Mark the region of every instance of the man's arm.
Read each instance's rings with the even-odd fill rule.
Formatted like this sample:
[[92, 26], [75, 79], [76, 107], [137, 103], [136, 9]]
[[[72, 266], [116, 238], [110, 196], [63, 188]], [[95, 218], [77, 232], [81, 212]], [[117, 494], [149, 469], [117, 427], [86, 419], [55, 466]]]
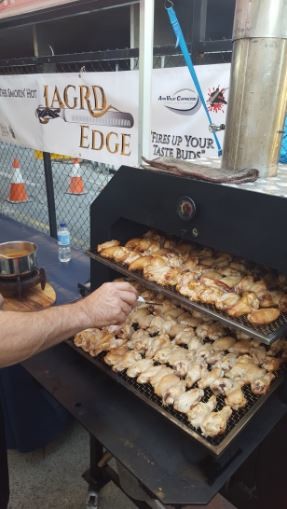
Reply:
[[100, 327], [121, 324], [125, 319], [136, 303], [137, 294], [135, 289], [127, 283], [121, 282], [103, 284], [100, 288], [84, 299], [72, 304], [57, 306], [42, 311], [32, 312], [22, 312], [0, 311], [0, 367], [23, 361], [34, 354], [52, 346], [73, 335], [83, 329], [91, 327]]

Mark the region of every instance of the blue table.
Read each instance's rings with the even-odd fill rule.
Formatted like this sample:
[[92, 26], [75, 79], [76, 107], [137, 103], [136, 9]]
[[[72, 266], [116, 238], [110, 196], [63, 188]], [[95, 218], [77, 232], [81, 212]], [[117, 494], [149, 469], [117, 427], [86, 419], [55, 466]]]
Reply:
[[[35, 381], [20, 364], [0, 370], [0, 396], [4, 410], [8, 448], [16, 448], [22, 451], [28, 451], [44, 446], [64, 430], [71, 419], [69, 415], [50, 394]], [[0, 214], [0, 242], [16, 240], [30, 240], [38, 245], [38, 265], [45, 268], [48, 280], [56, 290], [57, 298], [56, 303], [61, 304], [71, 302], [79, 297], [78, 283], [87, 281], [89, 277], [89, 258], [78, 250], [72, 249], [72, 260], [67, 264], [63, 264], [58, 261], [56, 241], [50, 237]]]

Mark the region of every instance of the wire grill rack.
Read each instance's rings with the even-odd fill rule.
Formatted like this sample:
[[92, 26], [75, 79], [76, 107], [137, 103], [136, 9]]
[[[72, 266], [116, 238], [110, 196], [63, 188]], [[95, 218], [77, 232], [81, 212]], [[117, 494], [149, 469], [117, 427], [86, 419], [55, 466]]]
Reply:
[[143, 278], [140, 273], [131, 272], [126, 268], [119, 264], [106, 259], [91, 251], [87, 251], [87, 254], [93, 259], [130, 278], [139, 282], [144, 286], [153, 290], [154, 291], [165, 295], [185, 308], [189, 310], [195, 309], [209, 315], [222, 323], [229, 328], [238, 329], [250, 336], [255, 338], [268, 345], [272, 344], [277, 339], [283, 336], [287, 331], [287, 315], [282, 313], [277, 320], [268, 325], [254, 326], [249, 323], [246, 317], [234, 318], [223, 312], [218, 311], [214, 306], [190, 301], [189, 299], [181, 295], [172, 288], [168, 287], [164, 287]]
[[[245, 427], [259, 409], [279, 386], [283, 380], [284, 368], [275, 373], [275, 378], [266, 395], [260, 396], [254, 395], [248, 385], [243, 387], [243, 391], [247, 401], [247, 405], [243, 408], [233, 412], [230, 418], [225, 432], [215, 437], [204, 437], [199, 429], [193, 427], [189, 422], [185, 414], [177, 411], [170, 405], [164, 406], [161, 400], [154, 392], [151, 384], [139, 384], [136, 379], [131, 378], [124, 372], [119, 372], [115, 373], [104, 361], [105, 352], [95, 358], [86, 353], [79, 347], [75, 346], [72, 340], [68, 340], [68, 344], [95, 365], [119, 383], [135, 394], [147, 404], [155, 409], [176, 425], [211, 451], [215, 455], [220, 455], [234, 439]], [[218, 396], [216, 410], [220, 410], [225, 405], [223, 396]], [[205, 389], [202, 401], [206, 402], [212, 394], [211, 389]]]

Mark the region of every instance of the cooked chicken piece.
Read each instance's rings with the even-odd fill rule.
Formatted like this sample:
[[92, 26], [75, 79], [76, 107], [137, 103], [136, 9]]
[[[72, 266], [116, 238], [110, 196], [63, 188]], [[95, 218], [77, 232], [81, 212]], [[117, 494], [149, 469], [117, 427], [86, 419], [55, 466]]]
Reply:
[[197, 389], [191, 389], [187, 391], [182, 394], [175, 400], [174, 405], [175, 410], [176, 410], [183, 413], [188, 413], [192, 407], [198, 403], [202, 398], [204, 395], [204, 391], [196, 388]]
[[216, 299], [215, 305], [218, 310], [221, 310], [226, 311], [234, 306], [239, 302], [240, 298], [238, 294], [230, 292], [224, 292], [223, 294]]
[[237, 355], [234, 353], [228, 353], [220, 358], [214, 365], [213, 367], [215, 368], [219, 368], [224, 372], [228, 371], [232, 368], [235, 363], [237, 359]]
[[164, 316], [164, 314], [161, 315], [164, 320], [163, 326], [162, 330], [169, 335], [169, 336], [174, 337], [174, 336], [171, 331], [175, 331], [178, 326], [178, 323], [173, 319], [168, 316]]
[[246, 262], [242, 261], [243, 262], [237, 261], [233, 261], [230, 263], [230, 267], [231, 269], [239, 271], [241, 273], [245, 273], [247, 269], [246, 264]]
[[[252, 340], [249, 335], [248, 335], [244, 332], [238, 329], [234, 330], [236, 331], [233, 331], [235, 335], [238, 340], [243, 340], [248, 339], [249, 341], [253, 341]], [[257, 343], [258, 345], [258, 340]]]
[[181, 255], [184, 257], [187, 257], [187, 260], [189, 257], [192, 253], [194, 249], [190, 244], [186, 243], [179, 243], [176, 247], [176, 251]]
[[287, 313], [287, 295], [286, 291], [280, 296], [279, 301], [279, 308], [281, 313]]
[[166, 250], [161, 250], [156, 253], [156, 254], [162, 256], [166, 262], [170, 267], [181, 267], [183, 262], [183, 261], [181, 256], [173, 252]]
[[222, 277], [222, 274], [219, 280], [218, 279], [218, 284], [224, 288], [224, 289], [229, 291], [234, 288], [237, 284], [239, 284], [242, 278], [242, 276], [240, 275], [232, 275], [228, 276], [224, 275]]
[[199, 301], [199, 295], [202, 290], [203, 289], [201, 284], [195, 281], [191, 281], [187, 284], [177, 284], [177, 288], [180, 294], [184, 296], [189, 298], [191, 300], [196, 302]]
[[[224, 352], [222, 351], [216, 351], [212, 350], [206, 359], [207, 364], [212, 367], [217, 367], [217, 365], [222, 359], [224, 355]], [[213, 346], [212, 344], [211, 347]]]
[[165, 347], [170, 346], [172, 345], [168, 336], [164, 334], [162, 334], [162, 335], [151, 338], [151, 341], [150, 341], [147, 349], [145, 355], [146, 358], [153, 358], [157, 352], [159, 350]]
[[170, 267], [167, 262], [163, 257], [158, 256], [154, 256], [148, 265], [145, 266], [143, 270], [144, 277], [149, 280], [154, 281], [158, 284], [166, 286], [167, 285], [176, 285], [178, 277], [180, 273], [178, 269]]
[[120, 246], [113, 246], [115, 247], [110, 247], [102, 250], [100, 254], [101, 254], [102, 257], [106, 258], [111, 259], [117, 262], [122, 262], [127, 258], [130, 253], [128, 249], [124, 247]]
[[167, 363], [171, 354], [175, 352], [179, 347], [176, 346], [171, 344], [171, 345], [164, 347], [160, 349], [155, 353], [154, 358], [155, 361], [163, 364]]
[[141, 271], [147, 266], [151, 263], [152, 257], [153, 256], [141, 256], [131, 263], [128, 268], [129, 268], [130, 271]]
[[228, 308], [228, 313], [230, 316], [237, 317], [247, 314], [259, 308], [259, 300], [257, 297], [255, 293], [245, 293], [235, 305], [229, 309]]
[[239, 386], [234, 385], [232, 389], [226, 393], [225, 403], [229, 406], [234, 410], [238, 410], [241, 408], [245, 407], [247, 403], [247, 399], [245, 397], [241, 387]]
[[192, 328], [196, 326], [196, 321], [194, 315], [194, 313], [186, 312], [182, 312], [180, 316], [178, 317], [178, 321], [182, 327], [183, 326], [185, 328], [189, 327], [193, 327]]
[[[187, 373], [189, 369], [191, 364], [191, 360], [187, 357], [186, 358], [178, 360], [179, 361], [174, 362], [173, 366], [177, 375], [181, 377], [184, 377]], [[199, 377], [200, 379], [200, 374]]]
[[155, 365], [157, 366], [152, 366], [144, 371], [138, 376], [137, 381], [138, 383], [143, 384], [148, 383], [150, 380], [152, 378], [161, 371], [162, 367], [163, 366]]
[[252, 312], [248, 314], [247, 319], [248, 317], [249, 322], [253, 324], [254, 325], [259, 325], [268, 324], [278, 319], [280, 315], [280, 310], [276, 308], [263, 308]]
[[178, 362], [186, 360], [186, 353], [187, 353], [185, 349], [178, 347], [178, 348], [173, 350], [168, 357], [167, 362], [170, 366], [175, 367]]
[[279, 302], [279, 299], [275, 298], [277, 297], [277, 292], [266, 291], [262, 291], [257, 293], [257, 296], [259, 300], [260, 304], [260, 308], [269, 308], [274, 306], [278, 306]]
[[84, 345], [86, 347], [87, 343], [89, 345], [91, 341], [95, 340], [96, 339], [100, 339], [102, 336], [102, 332], [100, 329], [94, 328], [91, 328], [83, 330], [75, 335], [74, 340], [75, 345], [80, 347]]
[[251, 385], [251, 389], [254, 394], [257, 395], [261, 395], [265, 394], [268, 390], [272, 381], [275, 377], [273, 373], [267, 373], [261, 377], [257, 379], [252, 381]]
[[203, 422], [210, 413], [215, 409], [217, 404], [217, 400], [215, 396], [214, 395], [210, 397], [210, 398], [206, 403], [202, 402], [197, 403], [191, 410], [187, 413], [188, 419], [191, 425], [196, 428], [200, 428]]
[[224, 395], [230, 391], [233, 387], [234, 386], [233, 381], [227, 378], [223, 377], [219, 377], [215, 379], [214, 379], [210, 385], [210, 389], [212, 390], [215, 395]]
[[201, 258], [200, 254], [199, 256], [201, 265], [205, 267], [213, 267], [214, 265], [214, 259], [211, 255], [211, 257], [205, 257]]
[[241, 292], [253, 292], [255, 293], [268, 290], [266, 284], [263, 279], [256, 282], [252, 276], [245, 276], [236, 286], [236, 291]]
[[264, 362], [267, 356], [267, 352], [263, 345], [262, 347], [258, 342], [257, 345], [250, 348], [248, 353], [252, 358], [255, 363], [261, 366]]
[[208, 343], [206, 343], [199, 347], [198, 348], [195, 352], [193, 350], [191, 353], [192, 355], [193, 351], [196, 355], [196, 358], [200, 360], [201, 359], [203, 359], [207, 361], [208, 363], [208, 359], [214, 354], [214, 352], [212, 348], [212, 344]]
[[[182, 313], [182, 309], [178, 307], [173, 305], [171, 306], [167, 306], [163, 305], [160, 311], [161, 315], [171, 319], [177, 320], [178, 318]], [[175, 327], [179, 325], [176, 321], [175, 326]]]
[[150, 313], [148, 306], [138, 306], [133, 310], [129, 316], [129, 320], [132, 324], [136, 324], [141, 328], [147, 328], [146, 325], [146, 318], [149, 317], [149, 323], [154, 317], [155, 316]]
[[185, 261], [183, 265], [183, 270], [187, 272], [192, 272], [198, 268], [199, 260], [200, 259], [196, 256], [192, 256], [192, 257]]
[[214, 256], [214, 251], [212, 249], [208, 248], [203, 248], [199, 250], [198, 256], [203, 259], [204, 258], [213, 258]]
[[270, 347], [269, 353], [273, 355], [276, 355], [287, 349], [287, 341], [284, 337], [273, 342], [271, 346]]
[[284, 359], [280, 358], [273, 358], [269, 356], [266, 355], [265, 359], [264, 360], [261, 364], [261, 367], [267, 371], [269, 372], [273, 372], [279, 370], [282, 365], [284, 361]]
[[165, 376], [170, 374], [174, 374], [174, 372], [172, 368], [165, 366], [160, 366], [160, 368], [155, 374], [150, 377], [149, 381], [152, 386], [154, 386]]
[[120, 242], [117, 240], [110, 240], [98, 245], [97, 248], [97, 252], [101, 253], [102, 251], [111, 247], [115, 247], [120, 245]]
[[165, 239], [166, 238], [162, 235], [161, 235], [155, 231], [151, 230], [149, 230], [142, 236], [145, 238], [150, 239], [156, 241], [161, 245], [163, 246]]
[[148, 250], [154, 245], [155, 241], [151, 239], [143, 238], [136, 238], [129, 240], [125, 245], [125, 247], [129, 249], [134, 249], [138, 251], [143, 252]]
[[150, 334], [154, 334], [160, 332], [164, 332], [164, 326], [165, 322], [164, 318], [163, 318], [159, 316], [154, 316], [152, 319], [148, 328], [148, 330]]
[[209, 288], [212, 287], [218, 287], [218, 283], [221, 277], [222, 277], [220, 273], [210, 270], [212, 271], [205, 271], [200, 278], [200, 283]]
[[214, 341], [212, 346], [215, 351], [221, 351], [228, 350], [234, 345], [236, 341], [235, 338], [234, 338], [230, 336], [225, 336]]
[[220, 324], [216, 322], [212, 322], [214, 323], [207, 323], [203, 324], [196, 328], [196, 334], [199, 338], [203, 339], [208, 338], [214, 340], [216, 340], [222, 337], [226, 336], [226, 329]]
[[222, 369], [216, 368], [215, 368], [210, 371], [207, 371], [203, 374], [202, 374], [201, 378], [198, 383], [198, 387], [202, 389], [204, 389], [211, 386], [214, 382], [216, 380], [221, 377], [222, 377], [223, 373]]
[[129, 265], [139, 258], [141, 257], [140, 253], [136, 252], [138, 251], [130, 250], [129, 253], [122, 261], [125, 265]]
[[105, 357], [104, 358], [105, 363], [111, 366], [120, 361], [125, 355], [129, 350], [128, 349], [126, 346], [124, 346], [114, 349], [107, 353]]
[[164, 402], [165, 398], [165, 397], [169, 390], [174, 386], [180, 383], [181, 382], [179, 377], [172, 373], [173, 374], [168, 374], [162, 377], [157, 383], [153, 385], [155, 394], [163, 399]]
[[205, 375], [207, 371], [205, 367], [204, 367], [198, 362], [190, 362], [188, 366], [187, 365], [186, 379], [185, 377], [187, 387], [189, 388], [193, 386], [201, 377]]
[[175, 385], [174, 385], [167, 390], [163, 397], [163, 404], [166, 405], [173, 405], [175, 400], [179, 398], [185, 391], [185, 381], [182, 380]]
[[213, 287], [211, 285], [210, 287], [204, 286], [202, 290], [199, 293], [199, 301], [205, 304], [209, 304], [213, 305], [216, 304], [217, 300], [221, 298], [223, 294], [224, 293], [222, 289]]
[[200, 320], [200, 322], [198, 325], [200, 325], [200, 323], [208, 323], [213, 323], [214, 321], [210, 316], [198, 311], [194, 310], [192, 313], [193, 318]]
[[203, 346], [200, 339], [196, 337], [192, 337], [194, 338], [191, 338], [187, 345], [190, 352], [194, 351], [195, 353], [199, 349], [200, 349], [202, 353], [202, 350]]
[[127, 344], [127, 342], [126, 338], [114, 337], [113, 337], [110, 342], [109, 346], [109, 350], [111, 350], [115, 348], [119, 348], [119, 347]]
[[251, 346], [250, 339], [243, 339], [241, 340], [236, 342], [229, 348], [230, 352], [234, 353], [241, 354], [249, 353]]
[[232, 409], [228, 406], [224, 406], [221, 411], [215, 412], [211, 412], [203, 421], [200, 427], [203, 435], [205, 436], [214, 437], [225, 432], [229, 419], [232, 414]]
[[249, 358], [244, 358], [240, 357], [236, 362], [229, 372], [226, 373], [226, 376], [234, 380], [239, 380], [244, 383], [251, 383], [258, 379], [262, 378], [266, 371], [263, 369], [258, 367], [253, 361], [248, 359]]
[[126, 353], [123, 357], [119, 359], [114, 363], [112, 367], [113, 371], [118, 372], [124, 371], [124, 370], [133, 366], [138, 360], [142, 359], [141, 354], [135, 350], [131, 350]]
[[141, 359], [136, 362], [130, 367], [129, 367], [127, 371], [127, 375], [131, 378], [133, 378], [137, 377], [140, 373], [145, 372], [145, 371], [153, 366], [153, 361], [150, 359]]
[[195, 337], [195, 333], [193, 328], [185, 327], [187, 328], [182, 329], [175, 337], [175, 343], [181, 345], [188, 345], [191, 340], [191, 339]]

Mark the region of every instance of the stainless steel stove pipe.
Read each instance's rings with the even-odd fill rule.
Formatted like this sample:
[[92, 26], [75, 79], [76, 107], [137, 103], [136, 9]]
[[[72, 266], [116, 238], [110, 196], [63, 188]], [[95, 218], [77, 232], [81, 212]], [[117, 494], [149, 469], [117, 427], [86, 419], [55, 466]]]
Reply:
[[231, 78], [225, 137], [223, 152], [222, 167], [234, 170], [249, 168], [259, 169], [261, 177], [272, 176], [276, 175], [280, 144], [287, 102], [287, 0], [237, 0], [236, 4], [233, 37], [233, 56], [231, 70]]

